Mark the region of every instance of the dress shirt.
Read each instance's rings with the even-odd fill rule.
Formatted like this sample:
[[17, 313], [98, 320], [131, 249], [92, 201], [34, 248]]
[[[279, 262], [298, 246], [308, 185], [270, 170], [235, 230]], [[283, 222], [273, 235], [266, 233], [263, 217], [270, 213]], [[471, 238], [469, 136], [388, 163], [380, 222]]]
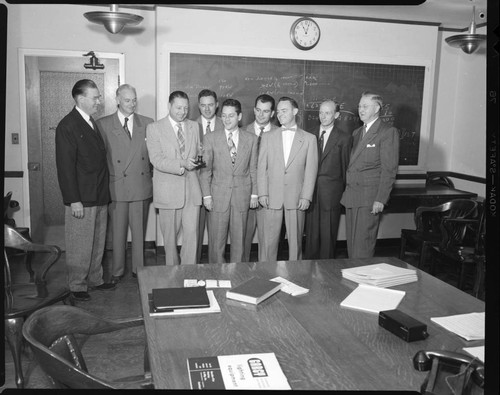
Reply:
[[91, 120], [91, 117], [81, 109], [77, 106], [74, 107], [77, 109], [77, 110], [82, 116], [86, 122], [90, 125], [93, 130], [95, 130]]
[[133, 121], [134, 115], [133, 113], [130, 115], [126, 117], [119, 111], [117, 111], [118, 117], [123, 128], [125, 123], [125, 118], [128, 118], [127, 126], [130, 132], [130, 136], [134, 135], [133, 134]]
[[367, 134], [370, 128], [373, 124], [378, 118], [377, 118], [372, 121], [366, 124], [366, 132]]
[[326, 129], [322, 127], [321, 126], [319, 132], [318, 136], [322, 137], [321, 136], [322, 131], [325, 131], [325, 133], [323, 137], [323, 144], [322, 151], [324, 151], [326, 145], [334, 125], [331, 125], [330, 127]]
[[[259, 136], [261, 133], [261, 126], [256, 123], [258, 122], [254, 122], [254, 131], [257, 136]], [[263, 133], [267, 132], [271, 130], [271, 123], [269, 122], [264, 128]]]
[[297, 127], [296, 125], [293, 126], [289, 128], [285, 128], [283, 125], [282, 128], [283, 149], [285, 164], [286, 166], [291, 149], [295, 135], [295, 134]]
[[204, 136], [206, 134], [206, 130], [208, 122], [210, 122], [210, 128], [211, 132], [214, 132], [215, 124], [216, 120], [216, 116], [215, 115], [212, 119], [208, 120], [205, 117], [201, 116], [203, 132]]
[[[237, 127], [232, 133], [232, 139], [234, 143], [236, 149], [236, 151], [238, 147], [239, 135], [239, 130]], [[229, 136], [229, 131], [225, 129], [226, 141], [227, 143]]]
[[184, 123], [185, 122], [178, 122], [172, 119], [169, 114], [169, 116], [168, 117], [173, 129], [175, 132], [177, 139], [178, 137], [178, 124], [181, 124], [182, 129], [184, 133], [184, 138], [187, 139], [186, 130]]

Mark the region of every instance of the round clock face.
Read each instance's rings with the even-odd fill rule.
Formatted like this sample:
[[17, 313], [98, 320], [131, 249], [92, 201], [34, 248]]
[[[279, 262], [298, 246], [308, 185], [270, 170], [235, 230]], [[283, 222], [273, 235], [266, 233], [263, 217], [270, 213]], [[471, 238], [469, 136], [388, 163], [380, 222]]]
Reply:
[[300, 18], [292, 25], [290, 33], [291, 40], [296, 47], [303, 50], [308, 50], [314, 47], [319, 42], [320, 36], [320, 29], [317, 23], [313, 20], [309, 18]]

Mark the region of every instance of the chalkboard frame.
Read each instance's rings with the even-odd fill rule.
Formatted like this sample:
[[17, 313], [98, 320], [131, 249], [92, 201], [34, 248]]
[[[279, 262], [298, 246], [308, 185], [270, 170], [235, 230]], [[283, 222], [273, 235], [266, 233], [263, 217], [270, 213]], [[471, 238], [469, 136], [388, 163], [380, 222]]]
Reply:
[[[368, 57], [355, 53], [349, 54], [327, 53], [316, 54], [293, 51], [264, 48], [242, 48], [217, 45], [212, 45], [208, 48], [192, 44], [180, 44], [164, 43], [160, 48], [157, 60], [158, 71], [157, 100], [157, 115], [159, 120], [168, 115], [168, 96], [171, 92], [170, 83], [171, 61], [171, 54], [188, 54], [220, 56], [232, 56], [254, 58], [268, 57], [275, 59], [325, 61], [330, 62], [363, 63], [386, 65], [417, 66], [423, 66], [425, 70], [422, 98], [422, 104], [420, 124], [420, 135], [418, 161], [417, 165], [399, 165], [398, 174], [422, 174], [427, 172], [427, 154], [430, 140], [432, 97], [433, 68], [431, 59], [417, 59], [402, 57], [395, 58], [373, 57]], [[199, 114], [190, 114], [189, 119], [196, 119]]]

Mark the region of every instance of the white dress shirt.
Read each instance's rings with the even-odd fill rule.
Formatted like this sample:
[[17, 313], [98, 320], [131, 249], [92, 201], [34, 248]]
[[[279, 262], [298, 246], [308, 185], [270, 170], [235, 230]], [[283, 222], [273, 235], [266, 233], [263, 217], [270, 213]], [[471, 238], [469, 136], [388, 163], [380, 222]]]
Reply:
[[184, 133], [184, 137], [185, 139], [187, 138], [186, 134], [186, 130], [183, 122], [178, 122], [172, 119], [169, 114], [169, 116], [168, 117], [173, 129], [175, 132], [177, 139], [178, 137], [178, 124], [181, 124], [182, 129]]
[[133, 113], [130, 115], [126, 117], [120, 112], [122, 111], [117, 111], [118, 117], [123, 128], [125, 124], [125, 118], [128, 118], [127, 126], [130, 132], [131, 137], [133, 134], [133, 119], [134, 115]]
[[295, 125], [290, 128], [288, 128], [282, 127], [283, 150], [285, 165], [287, 164], [293, 142], [295, 135], [297, 127], [296, 125]]
[[[232, 139], [235, 145], [236, 151], [238, 147], [239, 137], [239, 130], [238, 128], [232, 132]], [[225, 129], [226, 141], [228, 141], [230, 131], [229, 133], [229, 131]]]
[[[254, 131], [257, 136], [259, 136], [261, 133], [261, 126], [257, 124], [258, 123], [254, 121]], [[269, 122], [264, 128], [263, 133], [267, 132], [271, 130], [271, 123]]]
[[90, 116], [77, 106], [74, 106], [88, 124], [92, 127], [91, 128], [95, 130], [93, 125], [90, 119]]
[[214, 116], [211, 120], [207, 120], [205, 117], [201, 116], [203, 132], [204, 136], [206, 133], [206, 131], [208, 122], [210, 122], [210, 128], [211, 132], [213, 132], [215, 127], [216, 116]]
[[322, 150], [323, 152], [325, 147], [334, 125], [331, 125], [330, 127], [326, 129], [322, 127], [320, 127], [319, 134], [319, 138], [321, 138], [321, 134], [324, 130], [325, 132], [325, 133], [323, 137], [323, 145]]

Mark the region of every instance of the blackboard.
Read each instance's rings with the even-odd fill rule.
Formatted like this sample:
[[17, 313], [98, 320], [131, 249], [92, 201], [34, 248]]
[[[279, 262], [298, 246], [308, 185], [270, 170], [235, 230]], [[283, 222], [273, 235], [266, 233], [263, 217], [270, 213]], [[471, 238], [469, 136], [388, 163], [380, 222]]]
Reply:
[[384, 107], [381, 112], [382, 120], [396, 127], [400, 134], [400, 166], [418, 166], [420, 134], [425, 74], [425, 66], [306, 60], [176, 53], [170, 53], [170, 91], [181, 90], [187, 93], [190, 99], [190, 118], [195, 119], [200, 115], [197, 106], [197, 96], [200, 90], [207, 88], [216, 91], [220, 108], [225, 98], [234, 98], [241, 102], [243, 115], [241, 126], [254, 121], [253, 110], [255, 99], [260, 94], [267, 93], [274, 97], [276, 101], [283, 96], [293, 97], [299, 104], [298, 124], [305, 130], [317, 134], [319, 128], [318, 113], [320, 103], [326, 99], [335, 99], [341, 103], [341, 114], [337, 124], [344, 130], [350, 132], [361, 125], [358, 115], [357, 108], [361, 94], [365, 91], [372, 91], [380, 94], [384, 100]]

